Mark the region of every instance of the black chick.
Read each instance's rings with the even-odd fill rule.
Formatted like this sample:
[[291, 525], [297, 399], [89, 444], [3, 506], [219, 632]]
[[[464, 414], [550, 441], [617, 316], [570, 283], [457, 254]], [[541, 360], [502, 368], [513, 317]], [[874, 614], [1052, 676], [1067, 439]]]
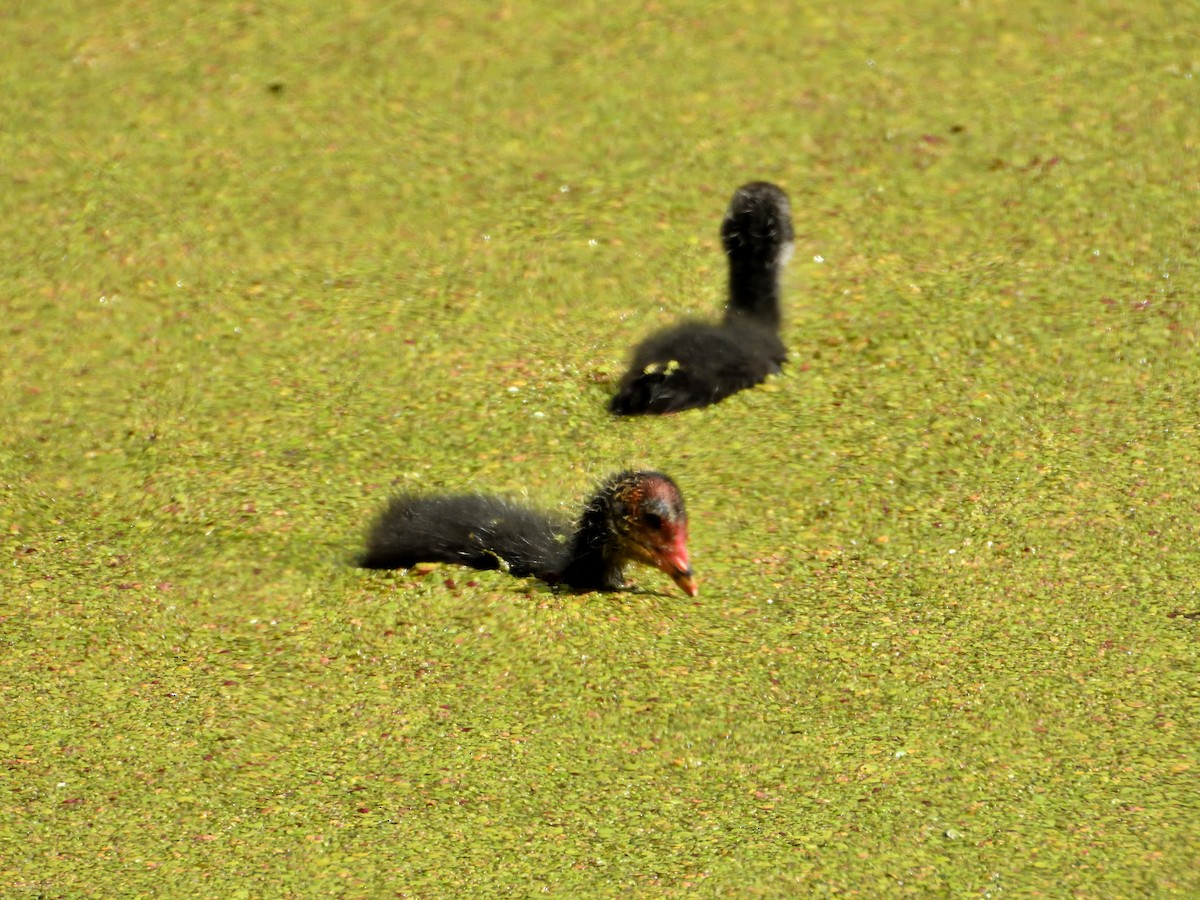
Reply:
[[786, 349], [778, 335], [780, 320], [780, 277], [792, 251], [794, 237], [788, 197], [776, 184], [755, 182], [741, 186], [734, 194], [720, 230], [729, 265], [729, 300], [721, 324], [687, 322], [650, 336], [635, 349], [629, 370], [621, 379], [609, 410], [617, 415], [664, 414], [713, 404], [736, 392], [757, 385], [769, 375], [778, 373], [786, 358]]
[[698, 595], [698, 585], [691, 568], [687, 547], [687, 518], [681, 493], [669, 476], [653, 471], [625, 471], [612, 476], [592, 496], [575, 525], [497, 497], [482, 495], [403, 495], [393, 498], [369, 533], [366, 550], [357, 565], [371, 569], [407, 568], [419, 562], [451, 562], [483, 570], [500, 569], [518, 577], [535, 576], [553, 585], [563, 585], [582, 591], [613, 591], [625, 588], [624, 569], [629, 562], [641, 562], [664, 571], [690, 596]]

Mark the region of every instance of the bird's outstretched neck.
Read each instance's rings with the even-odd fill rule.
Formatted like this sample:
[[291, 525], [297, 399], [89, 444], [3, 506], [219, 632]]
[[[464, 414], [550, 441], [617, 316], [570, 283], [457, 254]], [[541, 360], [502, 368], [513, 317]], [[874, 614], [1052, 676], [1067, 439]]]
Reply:
[[780, 304], [782, 273], [792, 253], [794, 235], [788, 198], [780, 188], [768, 182], [754, 182], [743, 186], [735, 192], [722, 224], [721, 235], [729, 266], [729, 299], [726, 311], [726, 322], [745, 317], [777, 329], [781, 321]]

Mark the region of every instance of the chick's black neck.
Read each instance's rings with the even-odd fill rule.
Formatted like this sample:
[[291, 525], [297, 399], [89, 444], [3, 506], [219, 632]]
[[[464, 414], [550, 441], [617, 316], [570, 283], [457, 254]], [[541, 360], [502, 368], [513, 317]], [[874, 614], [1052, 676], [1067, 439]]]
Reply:
[[794, 239], [789, 200], [781, 188], [769, 182], [751, 182], [740, 187], [734, 194], [721, 227], [721, 236], [729, 266], [729, 302], [726, 313], [726, 324], [749, 320], [777, 329], [780, 323], [780, 283], [782, 271], [790, 256]]
[[614, 590], [624, 585], [623, 564], [619, 550], [619, 539], [613, 524], [613, 500], [608, 491], [601, 491], [585, 507], [577, 528], [569, 540], [566, 562], [557, 580], [571, 587], [584, 590]]
[[729, 303], [726, 309], [725, 320], [727, 324], [749, 320], [765, 325], [777, 330], [781, 322], [780, 303], [780, 279], [782, 268], [780, 256], [765, 259], [753, 254], [731, 254], [729, 256]]

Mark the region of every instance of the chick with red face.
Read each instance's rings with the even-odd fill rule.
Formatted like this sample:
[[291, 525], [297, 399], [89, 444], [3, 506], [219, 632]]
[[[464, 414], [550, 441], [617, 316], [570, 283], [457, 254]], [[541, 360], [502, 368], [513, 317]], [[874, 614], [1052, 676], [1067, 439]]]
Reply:
[[578, 521], [573, 524], [497, 497], [476, 494], [419, 496], [404, 495], [393, 498], [369, 532], [366, 551], [357, 562], [361, 567], [376, 569], [407, 568], [419, 562], [451, 562], [479, 569], [502, 569], [518, 577], [535, 576], [549, 583], [583, 591], [613, 591], [628, 588], [624, 569], [634, 561], [664, 571], [689, 597], [699, 594], [687, 547], [688, 523], [682, 495], [672, 478], [654, 471], [625, 471], [608, 478], [587, 502]]

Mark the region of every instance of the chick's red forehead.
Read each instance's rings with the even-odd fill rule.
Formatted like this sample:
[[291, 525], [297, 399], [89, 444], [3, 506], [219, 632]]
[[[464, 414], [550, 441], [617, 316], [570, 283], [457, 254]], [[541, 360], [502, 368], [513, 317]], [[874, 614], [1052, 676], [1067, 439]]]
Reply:
[[681, 524], [686, 533], [686, 514], [682, 497], [677, 487], [668, 479], [662, 476], [651, 476], [641, 480], [633, 492], [637, 503], [643, 508], [656, 512], [655, 507], [661, 507], [661, 512], [666, 520]]
[[686, 518], [674, 520], [665, 520], [659, 530], [660, 533], [668, 545], [686, 550], [688, 535], [688, 528]]

